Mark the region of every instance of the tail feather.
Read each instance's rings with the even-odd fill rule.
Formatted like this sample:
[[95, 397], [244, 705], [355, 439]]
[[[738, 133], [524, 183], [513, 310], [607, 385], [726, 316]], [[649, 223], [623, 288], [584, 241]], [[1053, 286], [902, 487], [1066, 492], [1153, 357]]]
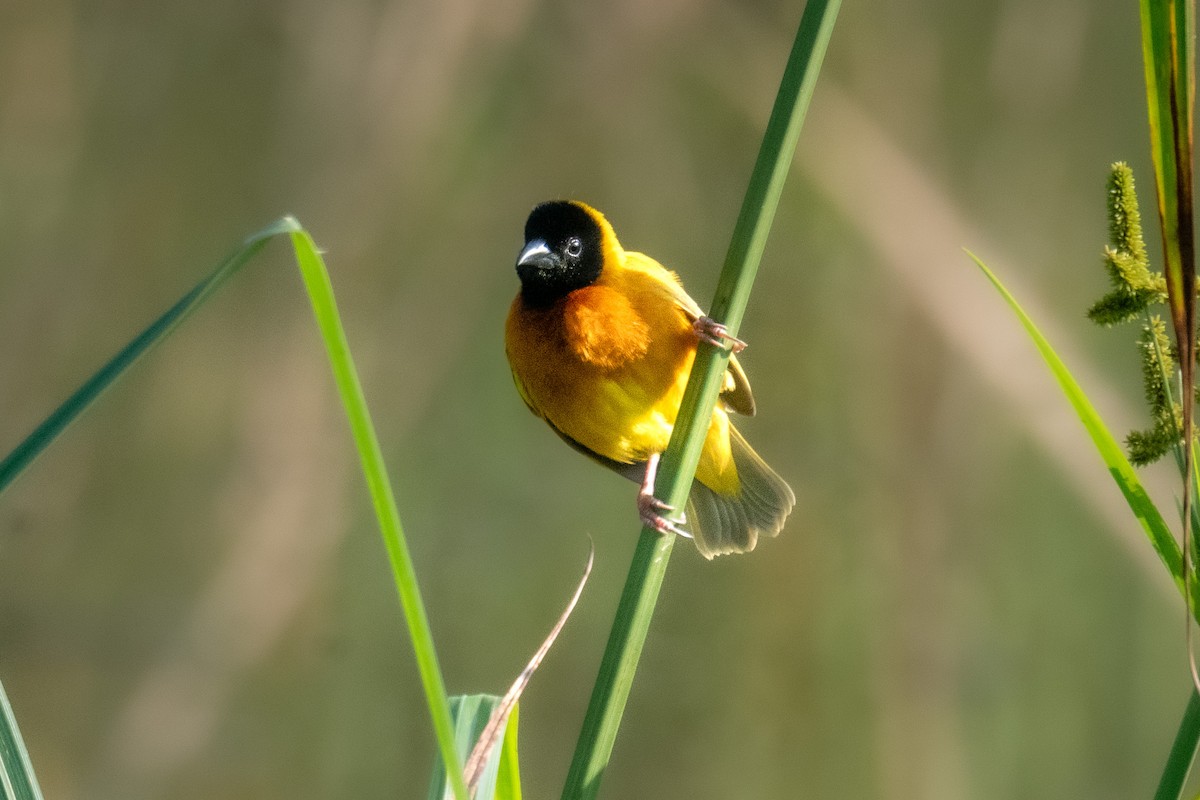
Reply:
[[795, 503], [795, 496], [788, 484], [764, 462], [732, 425], [729, 429], [731, 449], [740, 484], [738, 494], [723, 495], [698, 482], [693, 483], [686, 509], [689, 528], [702, 555], [709, 559], [717, 555], [753, 551], [760, 536], [774, 536], [778, 534]]

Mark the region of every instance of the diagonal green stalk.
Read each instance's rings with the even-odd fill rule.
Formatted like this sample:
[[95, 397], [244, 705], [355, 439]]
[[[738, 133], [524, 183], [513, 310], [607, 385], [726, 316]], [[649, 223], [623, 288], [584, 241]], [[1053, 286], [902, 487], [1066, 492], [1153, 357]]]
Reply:
[[1185, 592], [1181, 550], [1168, 525], [1145, 489], [1119, 443], [1111, 433], [1085, 393], [1051, 345], [1011, 294], [992, 271], [974, 254], [967, 251], [967, 255], [972, 259], [1005, 300], [1034, 343], [1084, 427], [1138, 522], [1180, 591]]
[[[991, 270], [977, 257], [968, 251], [969, 255], [1009, 305], [1034, 343], [1092, 440], [1109, 471], [1180, 592], [1193, 591], [1193, 600], [1189, 607], [1195, 608], [1196, 583], [1184, 581], [1184, 559], [1179, 545], [1166, 522], [1142, 485], [1120, 445], [1110, 432], [1095, 408], [1048, 341]], [[1200, 739], [1200, 712], [1197, 697], [1193, 692], [1191, 701], [1180, 725], [1155, 798], [1160, 800], [1179, 797]]]
[[[443, 762], [451, 765], [449, 780], [458, 799], [468, 799], [460, 761], [455, 750], [449, 703], [433, 646], [432, 637], [381, 454], [333, 298], [329, 276], [310, 236], [293, 217], [285, 217], [247, 238], [240, 248], [121, 350], [56, 409], [0, 463], [0, 492], [9, 485], [55, 438], [136, 361], [170, 333], [278, 234], [289, 234], [331, 364], [356, 443], [407, 622]], [[0, 728], [0, 756], [4, 756], [4, 736], [19, 743], [19, 732], [5, 703], [6, 715]]]
[[[840, 0], [809, 0], [804, 11], [724, 264], [709, 315], [737, 334], [840, 5]], [[595, 797], [611, 753], [675, 538], [642, 528], [563, 791], [564, 800]], [[729, 356], [724, 350], [702, 344], [698, 350], [669, 445], [663, 455], [658, 476], [658, 496], [677, 509], [684, 507]]]
[[298, 224], [290, 218], [283, 218], [247, 238], [239, 249], [228, 257], [209, 275], [124, 347], [69, 397], [11, 452], [0, 463], [0, 493], [4, 490], [49, 444], [128, 368], [150, 349], [169, 334], [212, 295], [222, 284], [263, 248], [272, 237], [293, 230]]
[[1175, 800], [1181, 796], [1196, 753], [1197, 743], [1200, 738], [1200, 696], [1194, 686], [1183, 716], [1156, 791], [1153, 800]]
[[415, 570], [407, 545], [381, 451], [336, 306], [328, 273], [309, 234], [298, 226], [291, 234], [296, 257], [329, 358], [338, 390], [348, 419], [394, 575], [397, 589], [408, 627], [440, 751], [455, 796], [460, 800], [469, 800], [460, 759], [454, 741], [454, 727], [447, 693], [439, 666], [427, 616], [419, 591]]
[[[216, 269], [124, 347], [76, 390], [7, 455], [0, 462], [0, 494], [96, 399], [142, 356], [179, 326], [188, 316], [214, 294], [221, 285], [261, 250], [272, 237], [296, 228], [294, 220], [284, 218], [248, 237], [238, 250], [225, 259]], [[5, 800], [40, 800], [41, 794], [14, 715], [0, 685], [0, 789]]]

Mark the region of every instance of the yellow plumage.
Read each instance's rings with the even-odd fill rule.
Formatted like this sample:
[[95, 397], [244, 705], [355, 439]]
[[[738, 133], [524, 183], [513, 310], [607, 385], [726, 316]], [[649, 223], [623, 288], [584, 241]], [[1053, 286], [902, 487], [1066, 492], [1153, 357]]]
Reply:
[[[506, 350], [519, 393], [533, 412], [544, 419], [568, 442], [635, 481], [651, 456], [666, 449], [698, 343], [693, 324], [702, 314], [675, 276], [645, 254], [623, 251], [607, 219], [583, 203], [545, 204], [536, 209], [526, 230], [529, 241], [551, 245], [563, 250], [557, 261], [569, 273], [565, 279], [555, 273], [554, 256], [542, 254], [537, 243], [540, 268], [523, 272], [523, 291], [514, 300], [506, 323]], [[687, 509], [692, 532], [702, 553], [707, 556], [753, 549], [759, 534], [773, 535], [779, 531], [795, 499], [787, 485], [753, 452], [729, 422], [726, 408], [754, 414], [754, 405], [748, 382], [734, 357], [726, 374], [721, 404], [714, 410]]]

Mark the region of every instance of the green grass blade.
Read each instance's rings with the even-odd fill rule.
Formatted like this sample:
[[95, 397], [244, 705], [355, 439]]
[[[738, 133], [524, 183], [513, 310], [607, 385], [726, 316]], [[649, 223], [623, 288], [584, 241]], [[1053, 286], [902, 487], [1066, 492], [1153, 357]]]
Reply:
[[272, 237], [298, 229], [298, 223], [290, 217], [285, 217], [247, 238], [240, 248], [223, 261], [215, 270], [123, 348], [83, 384], [12, 451], [0, 463], [0, 493], [75, 419], [106, 389], [143, 355], [177, 328], [184, 319], [207, 300], [222, 284], [263, 248]]
[[439, 666], [425, 609], [419, 591], [415, 570], [405, 538], [383, 458], [336, 306], [328, 273], [312, 239], [306, 231], [298, 229], [291, 234], [296, 257], [329, 358], [336, 384], [344, 406], [391, 564], [398, 593], [406, 620], [442, 759], [452, 767], [450, 773], [451, 785], [458, 800], [468, 800], [460, 758], [454, 744], [454, 730], [447, 693]]
[[42, 795], [31, 763], [10, 704], [2, 684], [0, 684], [0, 784], [5, 800], [42, 800]]
[[[1144, 72], [1161, 233], [1163, 245], [1168, 301], [1178, 349], [1182, 403], [1183, 440], [1191, 443], [1194, 429], [1195, 345], [1196, 330], [1195, 311], [1195, 240], [1193, 214], [1193, 145], [1194, 134], [1195, 0], [1140, 0]], [[1188, 525], [1193, 499], [1191, 473], [1193, 469], [1193, 450], [1187, 447], [1184, 454], [1182, 498], [1185, 548], [1184, 572], [1191, 573]], [[1189, 616], [1196, 612], [1189, 602]]]
[[[1182, 594], [1185, 590], [1181, 550], [1165, 521], [1141, 484], [1119, 443], [1115, 440], [1083, 391], [1052, 347], [1014, 298], [991, 271], [977, 256], [967, 252], [1010, 306], [1033, 341], [1084, 426], [1135, 516]], [[1180, 797], [1200, 740], [1200, 699], [1194, 689], [1178, 730], [1155, 796], [1155, 800], [1175, 800]]]
[[[453, 724], [453, 739], [454, 747], [460, 761], [466, 758], [500, 700], [498, 696], [477, 694], [449, 698], [450, 708]], [[452, 800], [448, 783], [445, 762], [440, 754], [435, 758], [427, 800]], [[487, 797], [481, 791], [478, 797], [482, 800]]]
[[1002, 296], [1016, 315], [1039, 351], [1087, 431], [1109, 471], [1146, 534], [1179, 589], [1184, 590], [1181, 551], [1167, 524], [1143, 487], [1120, 445], [1110, 432], [1084, 392], [1049, 343], [1010, 293], [979, 258], [967, 252]]
[[[7, 487], [47, 446], [109, 386], [154, 345], [166, 337], [277, 234], [290, 234], [297, 260], [329, 356], [337, 387], [343, 400], [394, 573], [439, 746], [447, 763], [459, 765], [453, 744], [449, 706], [419, 590], [381, 454], [336, 309], [327, 272], [311, 238], [293, 217], [285, 217], [247, 238], [240, 248], [121, 350], [82, 385], [0, 463], [0, 491]], [[452, 776], [452, 784], [458, 798], [468, 798], [460, 767]]]
[[[1155, 168], [1159, 216], [1164, 248], [1165, 270], [1171, 314], [1181, 352], [1187, 352], [1186, 347], [1194, 338], [1195, 274], [1193, 219], [1192, 162], [1194, 91], [1194, 0], [1140, 0], [1142, 45], [1153, 161]], [[1186, 373], [1190, 358], [1180, 361]], [[1192, 396], [1190, 390], [1185, 388], [1184, 397]]]
[[[808, 0], [764, 136], [709, 314], [735, 334], [739, 327], [840, 4], [840, 0]], [[565, 800], [595, 797], [610, 756], [675, 539], [644, 528], [638, 541], [562, 795]], [[729, 354], [708, 346], [699, 348], [669, 446], [664, 453], [658, 477], [658, 495], [676, 508], [684, 508]]]
[[518, 730], [519, 704], [512, 709], [501, 748], [499, 767], [496, 783], [495, 800], [522, 800], [522, 795], [519, 772], [518, 741]]
[[1200, 697], [1193, 686], [1189, 701], [1180, 724], [1157, 789], [1153, 800], [1176, 800], [1182, 796], [1185, 784], [1200, 741]]
[[[502, 746], [493, 750], [481, 775], [474, 800], [520, 800], [521, 796], [517, 764], [516, 740], [518, 708], [514, 707], [509, 716]], [[468, 695], [450, 697], [450, 706], [453, 719], [453, 741], [459, 761], [467, 757], [501, 701], [500, 697], [492, 695]], [[447, 773], [440, 755], [434, 765], [427, 800], [452, 800], [446, 780]]]

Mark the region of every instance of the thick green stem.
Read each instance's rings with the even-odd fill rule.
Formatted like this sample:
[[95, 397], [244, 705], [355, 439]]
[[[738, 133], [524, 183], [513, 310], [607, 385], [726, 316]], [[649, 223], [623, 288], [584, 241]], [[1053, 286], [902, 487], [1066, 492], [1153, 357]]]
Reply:
[[1156, 792], [1154, 796], [1155, 800], [1178, 800], [1182, 795], [1186, 781], [1200, 743], [1200, 696], [1194, 687], [1178, 729]]
[[[739, 328], [841, 0], [808, 0], [792, 49], [709, 313], [734, 335]], [[595, 797], [611, 753], [675, 538], [643, 528], [618, 608], [562, 795], [565, 800]], [[672, 507], [684, 508], [728, 359], [728, 352], [702, 344], [697, 355], [669, 445], [664, 454], [658, 476], [658, 492]]]

